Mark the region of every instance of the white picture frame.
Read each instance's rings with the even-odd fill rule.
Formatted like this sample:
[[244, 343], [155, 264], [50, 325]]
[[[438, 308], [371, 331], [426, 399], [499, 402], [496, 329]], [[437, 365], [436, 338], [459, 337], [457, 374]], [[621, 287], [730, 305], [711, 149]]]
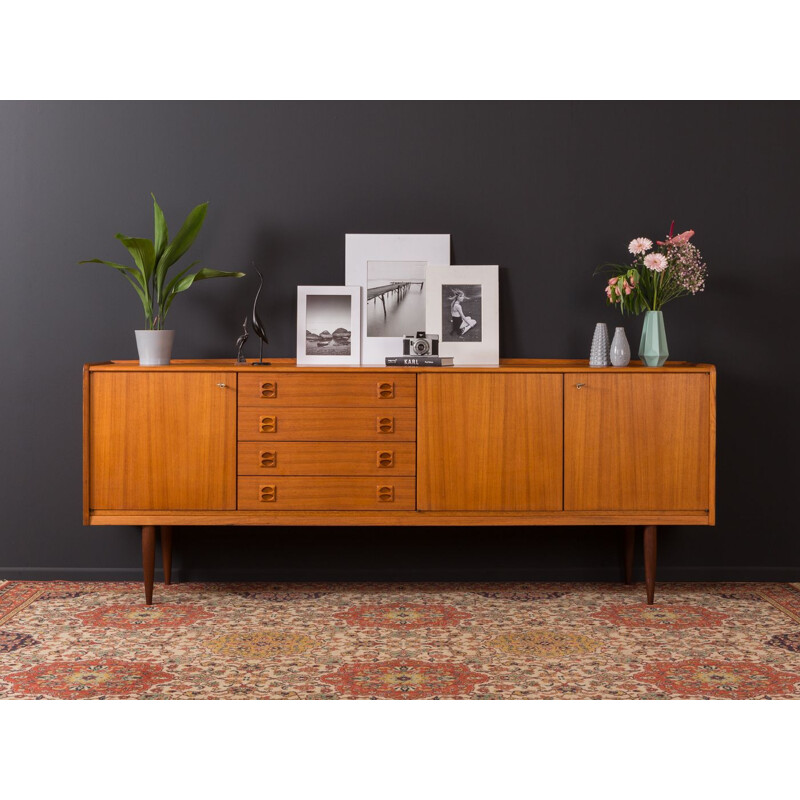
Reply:
[[[403, 355], [403, 336], [424, 330], [427, 311], [424, 295], [427, 289], [426, 269], [429, 264], [448, 264], [450, 260], [450, 234], [346, 234], [345, 283], [361, 286], [361, 364], [385, 366], [385, 357]], [[404, 289], [387, 290], [379, 297], [370, 297], [370, 289], [380, 288], [380, 280], [386, 280], [386, 286], [404, 284]]]
[[454, 366], [499, 366], [499, 304], [498, 265], [463, 266], [432, 265], [427, 268], [426, 321], [426, 332], [439, 336], [439, 355], [454, 357]]
[[297, 349], [296, 362], [298, 366], [358, 366], [360, 362], [361, 328], [361, 286], [297, 286]]

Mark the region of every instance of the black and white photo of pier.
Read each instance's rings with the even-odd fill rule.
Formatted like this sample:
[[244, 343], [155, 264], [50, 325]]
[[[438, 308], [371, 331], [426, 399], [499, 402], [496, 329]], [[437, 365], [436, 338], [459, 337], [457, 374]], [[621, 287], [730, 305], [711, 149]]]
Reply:
[[426, 308], [425, 295], [425, 277], [426, 263], [410, 261], [371, 261], [367, 263], [366, 332], [367, 337], [402, 337], [425, 329]]

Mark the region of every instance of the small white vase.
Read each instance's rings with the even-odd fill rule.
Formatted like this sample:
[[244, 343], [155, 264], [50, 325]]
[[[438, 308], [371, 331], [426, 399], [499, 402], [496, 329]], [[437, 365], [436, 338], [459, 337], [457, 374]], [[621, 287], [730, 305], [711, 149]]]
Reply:
[[630, 361], [631, 355], [630, 347], [623, 327], [616, 327], [615, 334], [610, 347], [610, 358], [611, 364], [615, 367], [624, 367], [628, 365]]
[[169, 365], [175, 336], [175, 330], [135, 330], [140, 366], [160, 366]]

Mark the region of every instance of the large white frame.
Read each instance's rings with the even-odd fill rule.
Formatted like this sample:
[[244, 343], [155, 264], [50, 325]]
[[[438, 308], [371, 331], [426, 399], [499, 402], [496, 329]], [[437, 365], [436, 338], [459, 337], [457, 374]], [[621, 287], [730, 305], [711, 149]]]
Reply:
[[[297, 286], [297, 347], [296, 362], [298, 366], [358, 366], [360, 362], [361, 330], [361, 286]], [[343, 356], [320, 356], [306, 355], [306, 319], [307, 307], [306, 298], [311, 295], [327, 295], [346, 296], [350, 297], [351, 354]]]
[[[426, 301], [426, 331], [440, 336], [439, 349], [440, 355], [453, 357], [455, 366], [468, 365], [499, 366], [499, 294], [498, 277], [499, 269], [497, 265], [475, 266], [457, 266], [429, 265], [426, 275], [427, 286]], [[482, 340], [478, 342], [445, 342], [442, 338], [442, 286], [453, 284], [481, 284], [481, 330]]]
[[[450, 260], [450, 234], [346, 234], [346, 258], [345, 281], [348, 285], [358, 285], [362, 288], [361, 299], [361, 362], [366, 365], [385, 365], [385, 356], [397, 356], [402, 354], [402, 337], [369, 337], [367, 329], [368, 279], [368, 263], [376, 261], [397, 262], [422, 262], [426, 264], [447, 264]], [[427, 294], [427, 279], [426, 275], [424, 289]], [[417, 331], [407, 331], [406, 334], [413, 334]]]

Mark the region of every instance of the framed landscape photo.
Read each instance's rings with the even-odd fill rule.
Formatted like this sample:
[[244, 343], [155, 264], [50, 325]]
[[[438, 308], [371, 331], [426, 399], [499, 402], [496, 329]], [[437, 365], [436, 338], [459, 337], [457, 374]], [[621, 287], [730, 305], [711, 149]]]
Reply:
[[453, 356], [455, 366], [466, 365], [498, 366], [499, 362], [499, 311], [498, 266], [454, 266], [430, 265], [427, 270], [426, 321], [426, 332], [439, 336], [439, 353], [443, 356]]
[[361, 336], [360, 324], [361, 308], [361, 290], [359, 286], [298, 286], [297, 341], [297, 366], [332, 366], [359, 365]]
[[350, 285], [358, 285], [362, 288], [361, 303], [361, 361], [365, 364], [385, 365], [385, 356], [398, 356], [403, 353], [402, 338], [425, 330], [426, 315], [427, 269], [429, 264], [448, 264], [450, 259], [450, 234], [346, 234], [346, 267], [345, 282]]

